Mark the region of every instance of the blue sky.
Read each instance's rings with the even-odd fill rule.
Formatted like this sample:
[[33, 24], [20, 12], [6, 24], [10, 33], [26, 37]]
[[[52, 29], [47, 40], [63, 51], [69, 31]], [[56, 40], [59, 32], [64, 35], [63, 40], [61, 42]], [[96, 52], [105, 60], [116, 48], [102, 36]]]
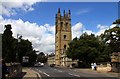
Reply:
[[77, 37], [79, 37], [83, 32], [87, 32], [89, 34], [94, 33], [92, 34], [99, 35], [102, 33], [104, 33], [104, 31], [110, 27], [113, 27], [112, 24], [117, 18], [118, 20], [118, 3], [116, 2], [39, 2], [39, 0], [35, 0], [32, 2], [26, 2], [19, 0], [17, 1], [19, 2], [3, 2], [0, 6], [2, 9], [2, 11], [0, 11], [0, 32], [3, 32], [4, 26], [6, 24], [10, 24], [12, 25], [12, 29], [13, 35], [15, 38], [18, 33], [22, 35], [23, 37], [23, 39], [27, 39], [32, 42], [33, 46], [36, 50], [48, 53], [54, 52], [55, 48], [55, 15], [58, 11], [58, 7], [59, 8], [61, 9], [61, 13], [63, 16], [63, 12], [65, 9], [67, 13], [70, 8], [71, 12], [71, 19], [72, 29], [71, 27], [72, 33], [72, 38]]
[[78, 22], [82, 22], [86, 28], [94, 31], [97, 31], [97, 27], [95, 30], [95, 26], [98, 24], [107, 25], [112, 25], [110, 24], [118, 18], [118, 7], [117, 2], [39, 2], [41, 3], [37, 3], [33, 5], [33, 8], [36, 10], [29, 12], [25, 12], [18, 10], [18, 11], [17, 15], [13, 15], [9, 17], [5, 16], [3, 17], [8, 19], [9, 18], [18, 20], [16, 19], [22, 19], [23, 21], [27, 21], [31, 22], [36, 23], [39, 25], [42, 25], [48, 23], [46, 24], [54, 25], [55, 21], [55, 15], [57, 12], [58, 8], [61, 8], [61, 12], [63, 15], [63, 10], [69, 11], [68, 10], [70, 9], [71, 10], [72, 24], [73, 25], [77, 23]]

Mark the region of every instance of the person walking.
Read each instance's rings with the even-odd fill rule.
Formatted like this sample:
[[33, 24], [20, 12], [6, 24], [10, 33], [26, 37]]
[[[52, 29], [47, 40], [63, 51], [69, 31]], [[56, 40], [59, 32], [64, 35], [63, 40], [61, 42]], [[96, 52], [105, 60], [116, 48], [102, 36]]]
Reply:
[[97, 70], [97, 66], [95, 62], [94, 64], [94, 70], [96, 71]]
[[94, 70], [94, 64], [92, 62], [91, 65], [92, 70]]

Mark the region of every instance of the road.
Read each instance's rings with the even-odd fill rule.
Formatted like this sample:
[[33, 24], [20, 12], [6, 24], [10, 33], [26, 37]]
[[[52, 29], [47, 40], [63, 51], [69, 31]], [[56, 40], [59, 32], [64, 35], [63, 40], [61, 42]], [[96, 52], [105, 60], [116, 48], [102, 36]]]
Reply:
[[43, 67], [33, 67], [32, 69], [38, 72], [39, 73], [40, 73], [42, 79], [118, 79], [120, 78], [116, 77], [118, 78], [115, 77], [117, 76], [109, 74], [105, 73], [107, 74], [103, 73], [99, 73], [94, 71], [90, 72], [92, 71], [85, 71], [81, 70], [81, 71], [77, 69], [62, 68], [50, 67], [46, 65]]

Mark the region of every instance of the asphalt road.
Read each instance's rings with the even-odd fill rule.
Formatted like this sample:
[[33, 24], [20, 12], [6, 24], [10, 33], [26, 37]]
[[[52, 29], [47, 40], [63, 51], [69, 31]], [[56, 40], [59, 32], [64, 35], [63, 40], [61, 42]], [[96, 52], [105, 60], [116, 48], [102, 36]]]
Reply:
[[100, 73], [92, 71], [93, 72], [87, 71], [85, 71], [81, 70], [81, 71], [76, 69], [62, 68], [50, 67], [46, 65], [43, 67], [33, 67], [32, 69], [38, 72], [39, 73], [40, 73], [42, 79], [120, 79], [120, 78], [110, 74]]

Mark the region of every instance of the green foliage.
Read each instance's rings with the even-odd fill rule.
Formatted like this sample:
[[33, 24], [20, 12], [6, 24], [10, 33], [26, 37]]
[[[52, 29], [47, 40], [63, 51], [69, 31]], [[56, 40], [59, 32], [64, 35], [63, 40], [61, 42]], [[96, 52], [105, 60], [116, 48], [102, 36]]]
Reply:
[[5, 25], [5, 29], [6, 28], [3, 34], [2, 35], [2, 59], [3, 57], [6, 61], [7, 62], [14, 62], [15, 61], [14, 56], [15, 58], [15, 54], [14, 47], [15, 49], [14, 43], [15, 45], [15, 40], [12, 36], [11, 25]]
[[106, 45], [99, 39], [101, 38], [97, 36], [97, 37], [93, 34], [89, 35], [86, 33], [83, 34], [79, 37], [81, 38], [75, 38], [69, 43], [69, 47], [66, 52], [67, 56], [68, 57], [73, 59], [73, 60], [77, 59], [82, 62], [86, 65], [86, 63], [89, 67], [90, 65], [90, 63], [95, 62], [100, 62], [109, 61], [109, 58], [108, 53], [105, 53]]
[[6, 62], [20, 62], [21, 64], [22, 60], [22, 57], [25, 56], [29, 56], [29, 63], [32, 63], [36, 61], [36, 56], [37, 58], [36, 53], [33, 49], [32, 47], [32, 43], [31, 42], [27, 40], [21, 39], [21, 42], [18, 42], [18, 39], [14, 39], [16, 38], [12, 37], [12, 33], [11, 29], [12, 29], [11, 25], [7, 24], [9, 25], [5, 25], [5, 29], [6, 28], [3, 34], [2, 35], [2, 58], [5, 59]]
[[74, 59], [72, 60], [78, 59], [80, 64], [81, 61], [83, 63], [81, 64], [90, 65], [91, 62], [103, 62], [110, 61], [110, 54], [114, 52], [119, 52], [120, 50], [120, 25], [119, 27], [120, 23], [120, 19], [119, 19], [114, 22], [112, 23], [117, 25], [116, 26], [116, 27], [111, 28], [107, 30], [105, 30], [104, 34], [99, 35], [101, 36], [96, 36], [93, 34], [89, 35], [86, 33], [83, 34], [79, 37], [81, 38], [75, 38], [69, 43], [69, 47], [66, 52], [67, 56], [68, 57]]
[[[120, 28], [118, 24], [116, 26], [110, 29], [106, 30], [102, 36], [101, 36], [104, 41], [108, 46], [108, 48], [111, 50], [107, 50], [111, 53], [115, 52], [119, 52], [120, 50]], [[119, 23], [118, 20], [117, 23]]]
[[114, 24], [120, 24], [120, 19], [118, 19], [114, 22], [112, 23]]
[[46, 63], [47, 61], [47, 56], [44, 56], [46, 55], [42, 52], [40, 52], [37, 57], [37, 62]]

